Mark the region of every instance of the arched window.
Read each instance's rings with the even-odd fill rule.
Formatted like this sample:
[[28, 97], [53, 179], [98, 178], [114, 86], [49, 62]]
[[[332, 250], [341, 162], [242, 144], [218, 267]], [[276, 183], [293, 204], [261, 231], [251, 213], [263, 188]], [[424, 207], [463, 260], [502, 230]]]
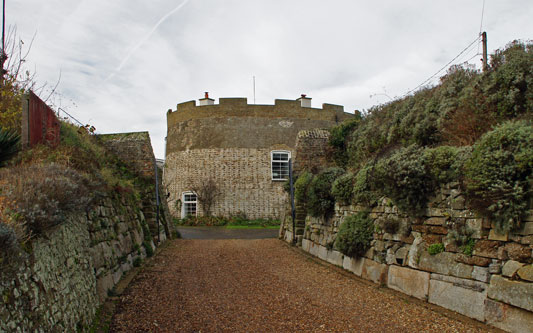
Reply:
[[291, 156], [291, 151], [271, 151], [271, 168], [272, 180], [287, 180], [289, 177], [289, 160]]
[[181, 218], [184, 218], [188, 216], [196, 216], [197, 214], [197, 196], [194, 192], [190, 191], [187, 191], [182, 193], [182, 199]]

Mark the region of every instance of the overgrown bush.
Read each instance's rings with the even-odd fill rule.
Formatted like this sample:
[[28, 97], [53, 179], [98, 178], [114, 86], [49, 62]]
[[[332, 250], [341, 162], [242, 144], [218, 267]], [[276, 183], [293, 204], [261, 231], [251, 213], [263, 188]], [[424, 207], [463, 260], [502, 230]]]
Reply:
[[372, 219], [369, 217], [368, 212], [360, 212], [359, 214], [347, 216], [339, 229], [336, 240], [335, 246], [342, 254], [352, 257], [362, 256], [368, 249], [373, 238], [374, 225]]
[[40, 164], [0, 170], [0, 186], [1, 194], [10, 200], [8, 207], [10, 218], [25, 224], [26, 229], [33, 234], [40, 234], [45, 230], [64, 221], [67, 213], [85, 212], [93, 198], [91, 190], [94, 186], [87, 177], [70, 168], [55, 164]]
[[307, 194], [308, 196], [308, 211], [312, 216], [317, 217], [326, 216], [332, 212], [334, 208], [335, 200], [331, 192], [332, 185], [336, 178], [343, 174], [344, 170], [340, 168], [330, 168], [325, 170], [313, 178], [308, 188]]
[[519, 41], [513, 41], [504, 48], [495, 52], [491, 57], [490, 64], [490, 70], [485, 76], [485, 83], [482, 87], [488, 96], [489, 101], [494, 104], [499, 117], [504, 118], [513, 118], [526, 113], [533, 114], [533, 42], [524, 43]]
[[313, 176], [310, 172], [306, 171], [303, 172], [303, 173], [299, 175], [293, 186], [294, 186], [294, 195], [297, 202], [306, 204], [308, 198], [307, 197], [308, 188], [313, 178]]
[[429, 197], [434, 192], [435, 184], [427, 171], [423, 155], [424, 150], [420, 147], [416, 145], [412, 145], [406, 148], [402, 148], [398, 150], [389, 157], [379, 160], [376, 166], [376, 175], [375, 177], [377, 190], [383, 195], [388, 197], [403, 211], [408, 212], [414, 215], [419, 215], [424, 211]]
[[333, 149], [333, 157], [337, 166], [341, 167], [345, 167], [347, 165], [348, 161], [347, 147], [350, 140], [350, 135], [360, 122], [361, 118], [361, 114], [356, 111], [355, 118], [345, 121], [339, 125], [328, 130], [330, 133], [329, 144]]
[[20, 136], [14, 132], [3, 130], [0, 126], [0, 167], [6, 164], [8, 160], [12, 158], [19, 150], [19, 146]]
[[[356, 169], [367, 163], [370, 159], [381, 156], [391, 147], [398, 146], [406, 147], [414, 144], [433, 147], [443, 144], [462, 146], [472, 144], [484, 133], [490, 130], [497, 124], [509, 119], [518, 118], [531, 118], [533, 107], [533, 51], [533, 43], [513, 42], [492, 56], [490, 70], [483, 73], [467, 66], [452, 66], [437, 86], [420, 90], [413, 95], [371, 108], [366, 116], [343, 139], [335, 137], [334, 147], [344, 145], [349, 159], [349, 166]], [[336, 134], [342, 135], [342, 131], [338, 130]]]
[[423, 151], [423, 159], [428, 171], [429, 171], [430, 175], [437, 184], [444, 184], [453, 181], [457, 181], [460, 175], [460, 171], [456, 162], [459, 152], [459, 148], [450, 146], [441, 146], [436, 148], [428, 148]]
[[331, 191], [336, 201], [342, 204], [347, 205], [351, 203], [353, 197], [354, 177], [354, 173], [348, 172], [343, 175], [339, 177], [333, 182], [332, 186]]
[[528, 198], [531, 194], [530, 184], [533, 180], [533, 127], [530, 121], [509, 121], [497, 127], [492, 131], [487, 133], [474, 145], [471, 157], [465, 164], [465, 180], [467, 197], [474, 207], [490, 217], [498, 230], [504, 232], [520, 226], [521, 217], [527, 210]]
[[372, 163], [366, 163], [357, 173], [354, 178], [353, 197], [354, 202], [369, 206], [374, 206], [379, 198], [379, 194], [373, 189], [372, 178], [373, 180], [374, 164]]

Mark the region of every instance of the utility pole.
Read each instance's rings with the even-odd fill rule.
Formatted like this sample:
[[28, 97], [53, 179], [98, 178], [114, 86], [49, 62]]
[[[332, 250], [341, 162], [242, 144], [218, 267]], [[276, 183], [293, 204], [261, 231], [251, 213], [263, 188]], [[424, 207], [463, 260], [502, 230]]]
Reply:
[[7, 55], [5, 52], [5, 0], [3, 0], [3, 6], [2, 27], [2, 49], [0, 55], [1, 72], [0, 73], [1, 74], [0, 87], [3, 87], [4, 83], [4, 77], [6, 73], [4, 69], [4, 65], [7, 59]]
[[486, 32], [482, 32], [482, 37], [483, 55], [483, 60], [482, 58], [483, 63], [482, 68], [483, 72], [486, 72], [488, 69], [487, 49], [487, 34]]

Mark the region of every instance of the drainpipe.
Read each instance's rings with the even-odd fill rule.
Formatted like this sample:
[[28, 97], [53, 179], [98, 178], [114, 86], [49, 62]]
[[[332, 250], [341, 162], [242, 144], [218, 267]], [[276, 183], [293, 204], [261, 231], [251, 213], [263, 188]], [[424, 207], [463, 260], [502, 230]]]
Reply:
[[296, 240], [295, 219], [295, 214], [294, 193], [293, 175], [292, 168], [292, 159], [289, 159], [289, 171], [290, 191], [291, 208], [292, 224], [292, 244], [294, 245], [296, 244]]
[[160, 225], [159, 220], [160, 200], [159, 193], [158, 174], [158, 170], [157, 163], [155, 157], [154, 157], [155, 177], [156, 200], [156, 218], [157, 230], [158, 234], [157, 236], [158, 246], [160, 242]]

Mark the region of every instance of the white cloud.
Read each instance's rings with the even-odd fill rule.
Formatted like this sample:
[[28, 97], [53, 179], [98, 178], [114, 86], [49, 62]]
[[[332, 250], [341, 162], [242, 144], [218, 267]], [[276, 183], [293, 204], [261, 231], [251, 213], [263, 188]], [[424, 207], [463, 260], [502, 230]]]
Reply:
[[[272, 104], [276, 98], [294, 99], [304, 92], [313, 98], [313, 105], [319, 107], [323, 103], [342, 104], [346, 110], [366, 109], [375, 104], [387, 102], [389, 97], [400, 96], [418, 85], [455, 56], [478, 35], [483, 0], [426, 1], [422, 0], [399, 1], [301, 0], [284, 1], [278, 0], [190, 0], [169, 16], [185, 0], [154, 0], [150, 1], [102, 0], [19, 0], [7, 2], [7, 24], [17, 24], [20, 37], [28, 41], [37, 30], [37, 36], [29, 58], [29, 69], [36, 69], [39, 81], [54, 84], [61, 70], [62, 75], [60, 89], [62, 106], [78, 105], [67, 110], [81, 120], [94, 124], [99, 132], [112, 132], [149, 130], [157, 157], [163, 157], [167, 108], [175, 109], [177, 103], [201, 97], [204, 91], [210, 91], [212, 97], [246, 97], [252, 103], [252, 76], [256, 77], [257, 103]], [[489, 37], [489, 51], [502, 47], [510, 40], [531, 38], [533, 7], [530, 0], [486, 0], [484, 25]], [[463, 61], [476, 55], [476, 46], [457, 61]]]

